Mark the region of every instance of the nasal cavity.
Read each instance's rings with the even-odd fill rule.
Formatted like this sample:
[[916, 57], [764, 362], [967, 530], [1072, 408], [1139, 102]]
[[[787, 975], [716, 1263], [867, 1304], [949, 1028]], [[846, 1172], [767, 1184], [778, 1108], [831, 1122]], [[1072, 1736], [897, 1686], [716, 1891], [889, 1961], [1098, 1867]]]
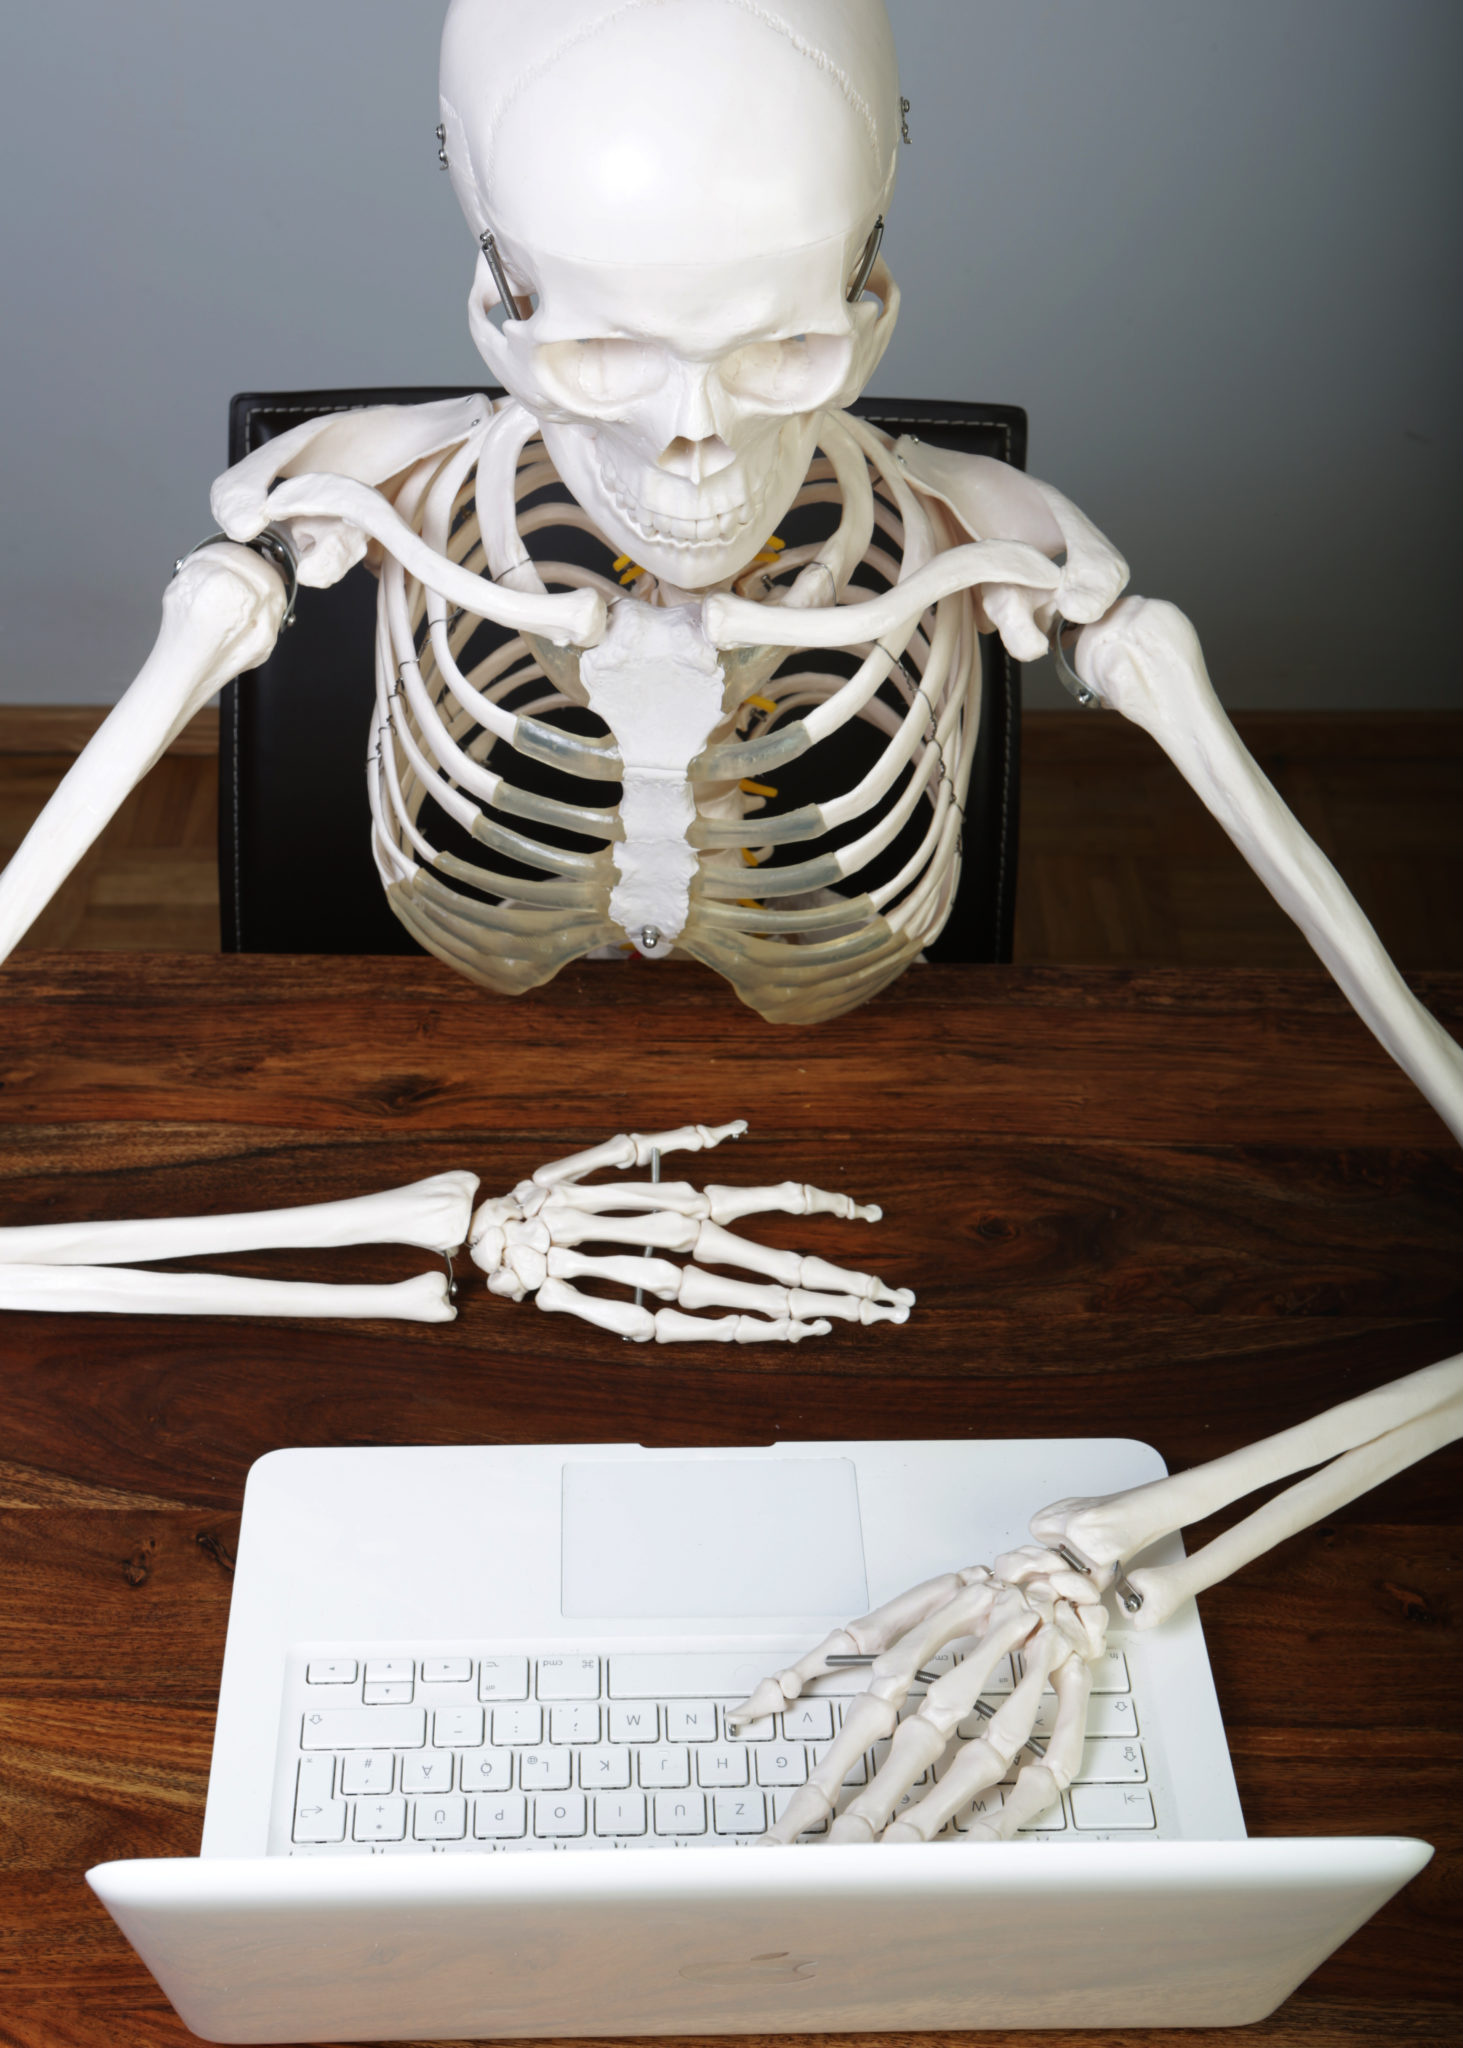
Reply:
[[729, 467], [736, 459], [735, 453], [718, 435], [696, 440], [680, 435], [668, 444], [657, 459], [658, 467], [670, 473], [698, 483]]

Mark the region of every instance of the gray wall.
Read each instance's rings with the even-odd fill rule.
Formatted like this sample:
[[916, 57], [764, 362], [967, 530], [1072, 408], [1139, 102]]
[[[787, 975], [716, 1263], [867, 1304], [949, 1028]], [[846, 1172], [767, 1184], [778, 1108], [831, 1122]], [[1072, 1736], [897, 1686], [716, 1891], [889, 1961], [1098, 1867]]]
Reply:
[[[1447, 627], [1459, 556], [1459, 101], [1463, 13], [1456, 0], [891, 0], [913, 128], [886, 247], [905, 294], [903, 324], [877, 383], [888, 395], [1015, 399], [1032, 412], [1032, 466], [1079, 501], [1129, 554], [1136, 588], [1180, 601], [1199, 624], [1221, 692], [1233, 706], [1463, 703]], [[226, 398], [240, 387], [475, 380], [463, 312], [472, 250], [434, 157], [436, 0], [49, 0], [12, 11], [0, 77], [0, 452], [6, 484], [0, 509], [0, 702], [107, 702], [146, 655], [173, 555], [208, 529], [206, 485], [223, 462]], [[1031, 701], [1063, 701], [1037, 676]]]

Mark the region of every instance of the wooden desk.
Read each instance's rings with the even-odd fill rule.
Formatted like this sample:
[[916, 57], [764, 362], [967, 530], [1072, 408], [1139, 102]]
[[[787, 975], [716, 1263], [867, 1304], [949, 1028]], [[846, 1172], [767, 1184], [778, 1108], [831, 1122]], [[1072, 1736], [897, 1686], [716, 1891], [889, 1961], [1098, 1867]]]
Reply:
[[[805, 1176], [885, 1203], [878, 1228], [796, 1225], [805, 1248], [865, 1262], [921, 1296], [906, 1330], [846, 1330], [800, 1347], [637, 1349], [471, 1287], [451, 1328], [5, 1316], [0, 1323], [0, 2042], [153, 2047], [188, 2038], [80, 1880], [92, 1861], [197, 1850], [241, 1492], [250, 1461], [278, 1445], [584, 1439], [727, 1443], [795, 1437], [1129, 1432], [1152, 1440], [1176, 1467], [1212, 1456], [1463, 1346], [1463, 1155], [1319, 974], [916, 970], [869, 1010], [808, 1032], [770, 1029], [694, 970], [584, 967], [519, 1003], [491, 1002], [432, 962], [28, 956], [0, 982], [0, 1222], [225, 1210], [362, 1192], [456, 1165], [505, 1190], [539, 1162], [618, 1130], [749, 1115], [754, 1131], [715, 1172], [752, 1181]], [[1254, 1833], [1417, 1832], [1441, 1851], [1429, 1869], [1251, 2038], [1270, 2043], [1456, 2042], [1460, 2028], [1460, 1473], [1458, 1446], [1206, 1597], [1203, 1614], [1248, 1821]], [[336, 1253], [239, 1261], [240, 1271], [388, 1278], [421, 1266], [419, 1253]], [[1463, 1024], [1463, 975], [1419, 977], [1418, 991], [1455, 1034]]]

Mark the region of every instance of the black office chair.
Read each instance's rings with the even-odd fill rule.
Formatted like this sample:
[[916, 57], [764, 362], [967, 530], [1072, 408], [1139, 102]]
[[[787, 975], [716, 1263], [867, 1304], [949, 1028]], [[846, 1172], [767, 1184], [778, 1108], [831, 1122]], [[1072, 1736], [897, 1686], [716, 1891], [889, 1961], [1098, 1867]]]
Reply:
[[[420, 950], [389, 909], [372, 858], [364, 765], [374, 711], [375, 581], [361, 566], [332, 589], [301, 591], [295, 624], [266, 663], [224, 689], [220, 733], [219, 861], [222, 950], [236, 952], [402, 954]], [[928, 957], [947, 962], [1005, 962], [1011, 959], [1017, 865], [1021, 673], [995, 636], [986, 636], [982, 723], [965, 814], [962, 877], [951, 918]], [[1020, 407], [863, 398], [852, 409], [878, 426], [1025, 467], [1027, 420]], [[312, 416], [391, 403], [408, 404], [466, 395], [477, 386], [239, 394], [230, 407], [230, 464]], [[303, 885], [329, 872], [329, 890]]]

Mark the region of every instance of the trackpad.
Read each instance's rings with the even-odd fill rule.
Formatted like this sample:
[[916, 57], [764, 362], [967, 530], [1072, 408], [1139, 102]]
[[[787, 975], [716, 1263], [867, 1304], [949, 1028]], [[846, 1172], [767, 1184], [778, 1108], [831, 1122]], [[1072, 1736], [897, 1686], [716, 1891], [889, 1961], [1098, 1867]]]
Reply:
[[849, 1458], [795, 1460], [595, 1461], [563, 1465], [562, 1612], [566, 1618], [700, 1618], [855, 1617], [868, 1607], [855, 1467]]

